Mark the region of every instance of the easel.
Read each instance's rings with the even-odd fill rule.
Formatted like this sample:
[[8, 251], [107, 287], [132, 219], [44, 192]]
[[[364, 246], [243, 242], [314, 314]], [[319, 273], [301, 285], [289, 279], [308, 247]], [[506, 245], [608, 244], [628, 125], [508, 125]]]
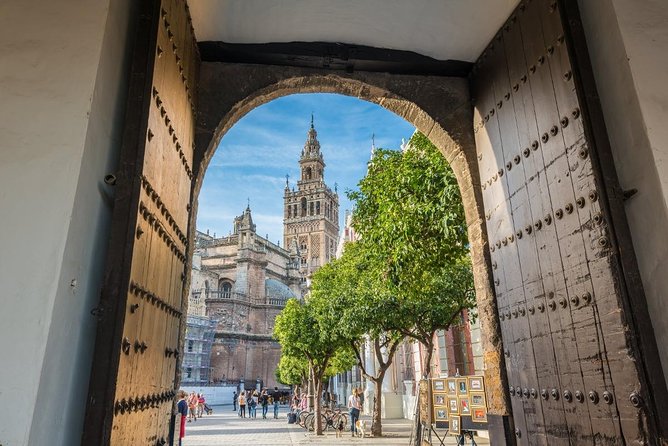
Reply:
[[[471, 446], [477, 446], [474, 437], [474, 431], [466, 430], [462, 430], [460, 435], [455, 436], [458, 446], [465, 446], [465, 442], [467, 435], [471, 442]], [[433, 444], [431, 441], [431, 434], [433, 433], [439, 441], [439, 446], [446, 446], [445, 443], [449, 431], [447, 428], [445, 431], [442, 438], [441, 437], [436, 430], [433, 425], [430, 425], [429, 437], [429, 441]]]

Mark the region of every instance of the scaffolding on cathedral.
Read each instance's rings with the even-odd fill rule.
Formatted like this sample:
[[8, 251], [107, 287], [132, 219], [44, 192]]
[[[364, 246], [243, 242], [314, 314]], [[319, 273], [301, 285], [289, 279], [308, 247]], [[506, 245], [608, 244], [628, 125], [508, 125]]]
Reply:
[[205, 316], [188, 315], [185, 339], [184, 355], [182, 365], [182, 384], [203, 385], [211, 383], [211, 353], [217, 321]]

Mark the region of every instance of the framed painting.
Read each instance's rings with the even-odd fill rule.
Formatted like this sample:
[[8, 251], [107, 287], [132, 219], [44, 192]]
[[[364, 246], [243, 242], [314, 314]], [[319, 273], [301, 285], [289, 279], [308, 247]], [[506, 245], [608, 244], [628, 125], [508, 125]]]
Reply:
[[447, 380], [447, 391], [448, 395], [455, 396], [457, 395], [457, 386], [456, 379], [454, 378], [450, 378], [448, 379]]
[[487, 421], [487, 413], [485, 408], [480, 408], [474, 407], [470, 410], [472, 410], [471, 416], [473, 422], [482, 423], [486, 423]]
[[471, 407], [479, 407], [486, 408], [486, 402], [485, 393], [483, 392], [477, 392], [471, 391], [469, 395], [470, 397], [470, 403]]
[[449, 434], [452, 435], [460, 435], [461, 433], [461, 420], [459, 416], [450, 416], [449, 419]]
[[458, 378], [456, 379], [457, 385], [457, 395], [461, 396], [465, 396], [468, 392], [468, 379], [466, 378]]
[[448, 421], [448, 412], [446, 407], [435, 407], [434, 412], [434, 419], [437, 421]]
[[433, 391], [436, 392], [441, 392], [445, 390], [445, 380], [441, 379], [433, 379], [432, 381]]
[[468, 385], [469, 391], [484, 391], [484, 378], [481, 376], [470, 376], [472, 377], [468, 377]]
[[459, 414], [459, 402], [457, 397], [448, 397], [448, 407], [447, 405], [450, 414]]
[[447, 394], [445, 393], [434, 393], [433, 396], [433, 401], [435, 406], [442, 406], [447, 407]]
[[459, 411], [460, 415], [464, 416], [468, 416], [471, 415], [471, 408], [469, 398], [468, 396], [464, 397], [459, 397]]

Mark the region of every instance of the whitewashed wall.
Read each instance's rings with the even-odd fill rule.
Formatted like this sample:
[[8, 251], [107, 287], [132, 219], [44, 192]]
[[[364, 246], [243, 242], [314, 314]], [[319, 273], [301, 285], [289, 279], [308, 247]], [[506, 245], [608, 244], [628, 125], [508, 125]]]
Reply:
[[48, 2], [37, 0], [3, 0], [0, 5], [0, 184], [0, 276], [2, 309], [0, 313], [0, 406], [9, 407], [0, 420], [0, 444], [7, 446], [74, 445], [80, 443], [96, 322], [90, 313], [98, 300], [109, 227], [111, 188], [102, 184], [102, 179], [116, 164], [127, 87], [128, 37], [130, 0], [77, 0]]
[[668, 320], [668, 307], [665, 303], [665, 291], [668, 287], [668, 141], [668, 91], [666, 84], [668, 72], [668, 3], [664, 0], [647, 0], [640, 2], [632, 0], [579, 0], [589, 51], [618, 175], [623, 189], [638, 188], [638, 193], [629, 200], [625, 206], [637, 258], [660, 354], [664, 375], [668, 381]]
[[232, 406], [233, 400], [233, 393], [238, 390], [236, 386], [182, 386], [181, 389], [189, 393], [194, 392], [204, 394], [207, 404], [212, 405], [227, 405]]

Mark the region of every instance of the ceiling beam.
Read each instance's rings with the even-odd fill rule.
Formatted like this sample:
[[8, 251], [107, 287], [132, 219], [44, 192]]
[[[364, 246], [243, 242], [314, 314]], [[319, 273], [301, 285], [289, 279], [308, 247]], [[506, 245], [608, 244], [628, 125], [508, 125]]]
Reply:
[[316, 68], [350, 72], [362, 71], [371, 72], [384, 72], [393, 74], [428, 75], [459, 77], [467, 77], [472, 66], [469, 62], [450, 60], [438, 60], [414, 52], [340, 43], [314, 42], [269, 43], [261, 44], [243, 44], [207, 41], [198, 43], [202, 62], [222, 62]]

